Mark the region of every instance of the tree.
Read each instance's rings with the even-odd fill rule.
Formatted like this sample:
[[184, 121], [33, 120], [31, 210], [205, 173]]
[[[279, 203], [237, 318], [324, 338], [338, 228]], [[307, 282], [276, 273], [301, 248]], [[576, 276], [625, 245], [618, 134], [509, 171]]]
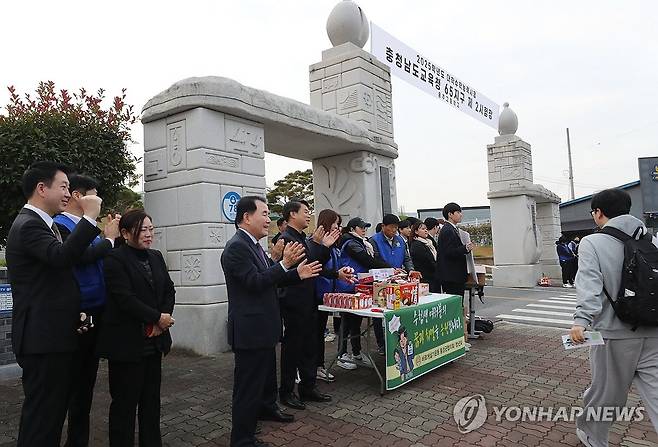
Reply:
[[125, 103], [126, 89], [122, 90], [121, 95], [114, 97], [111, 105], [104, 109], [105, 92], [100, 88], [96, 94], [91, 94], [82, 88], [76, 93], [71, 94], [66, 90], [56, 90], [54, 82], [48, 81], [39, 83], [34, 99], [30, 94], [25, 94], [23, 100], [12, 86], [8, 87], [10, 98], [5, 115], [0, 115], [0, 212], [0, 245], [5, 243], [9, 228], [25, 201], [20, 186], [20, 180], [24, 171], [36, 160], [50, 160], [65, 163], [77, 172], [92, 176], [100, 182], [99, 193], [104, 199], [104, 209], [114, 209], [120, 193], [126, 185], [134, 186], [139, 178], [135, 173], [135, 165], [139, 160], [128, 151], [127, 143], [131, 142], [130, 127], [137, 119], [132, 106]]
[[294, 198], [302, 199], [308, 202], [312, 211], [314, 205], [313, 200], [313, 178], [311, 168], [304, 171], [297, 170], [286, 175], [283, 179], [279, 180], [274, 183], [274, 188], [267, 193], [267, 200], [270, 211], [275, 214], [282, 214], [284, 204]]

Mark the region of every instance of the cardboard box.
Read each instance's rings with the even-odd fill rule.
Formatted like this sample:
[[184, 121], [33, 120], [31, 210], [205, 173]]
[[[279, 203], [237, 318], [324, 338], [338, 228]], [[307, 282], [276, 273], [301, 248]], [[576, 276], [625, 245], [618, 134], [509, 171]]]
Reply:
[[360, 293], [368, 296], [371, 297], [373, 296], [373, 285], [371, 284], [357, 284], [355, 287], [355, 291], [356, 293]]
[[426, 296], [430, 294], [429, 288], [429, 284], [427, 283], [419, 283], [418, 286], [418, 297]]
[[373, 285], [373, 304], [383, 308], [387, 307], [387, 304], [389, 297], [393, 292], [392, 285], [387, 282], [375, 282]]

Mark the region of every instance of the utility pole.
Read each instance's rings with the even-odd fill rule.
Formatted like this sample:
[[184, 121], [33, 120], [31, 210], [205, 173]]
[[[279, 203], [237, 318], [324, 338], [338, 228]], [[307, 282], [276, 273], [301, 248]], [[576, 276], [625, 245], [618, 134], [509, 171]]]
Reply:
[[569, 176], [570, 192], [570, 196], [571, 194], [570, 200], [574, 200], [575, 198], [574, 184], [573, 177], [572, 157], [571, 152], [570, 141], [569, 128], [566, 129], [567, 141], [568, 150], [569, 170]]

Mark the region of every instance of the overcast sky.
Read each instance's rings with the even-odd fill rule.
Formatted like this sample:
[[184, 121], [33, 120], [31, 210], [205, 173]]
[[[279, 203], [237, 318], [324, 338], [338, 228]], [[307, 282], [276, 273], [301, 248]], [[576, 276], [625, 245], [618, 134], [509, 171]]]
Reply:
[[[520, 119], [517, 134], [532, 145], [535, 180], [568, 200], [566, 126], [571, 130], [576, 197], [638, 179], [637, 157], [658, 155], [658, 2], [650, 1], [440, 1], [399, 1], [365, 0], [358, 2], [369, 19], [501, 105], [507, 100]], [[330, 47], [325, 27], [327, 17], [337, 0], [289, 1], [134, 1], [92, 2], [88, 1], [40, 2], [24, 0], [3, 3], [0, 19], [3, 46], [0, 74], [0, 104], [7, 104], [6, 86], [14, 85], [22, 92], [33, 90], [40, 80], [53, 80], [60, 89], [105, 88], [112, 95], [127, 87], [129, 100], [139, 111], [148, 99], [182, 78], [215, 75], [232, 78], [243, 84], [309, 103], [308, 65], [321, 61], [321, 51]], [[408, 213], [420, 208], [440, 207], [453, 200], [465, 205], [487, 205], [486, 145], [492, 143], [497, 132], [397, 78], [393, 79], [394, 131], [400, 154], [396, 164], [399, 205]], [[304, 169], [311, 164], [266, 155], [268, 186], [294, 168]], [[142, 125], [135, 125], [135, 154], [142, 155]]]

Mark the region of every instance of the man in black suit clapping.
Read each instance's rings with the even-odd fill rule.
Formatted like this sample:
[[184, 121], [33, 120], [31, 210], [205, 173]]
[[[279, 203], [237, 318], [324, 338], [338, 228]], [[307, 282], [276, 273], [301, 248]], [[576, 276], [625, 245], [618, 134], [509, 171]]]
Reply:
[[250, 447], [267, 445], [256, 440], [254, 436], [258, 418], [285, 420], [292, 420], [291, 416], [282, 414], [276, 402], [277, 387], [276, 378], [276, 356], [275, 347], [281, 336], [281, 320], [276, 287], [319, 275], [322, 266], [317, 262], [307, 263], [305, 259], [295, 269], [289, 270], [305, 257], [303, 245], [296, 243], [286, 244], [281, 261], [275, 262], [268, 258], [258, 241], [268, 235], [270, 220], [266, 199], [255, 196], [245, 196], [238, 202], [235, 224], [238, 230], [227, 244], [220, 259], [226, 280], [229, 306], [228, 313], [228, 340], [235, 355], [234, 384], [233, 393], [231, 447]]
[[93, 195], [81, 197], [79, 202], [84, 214], [64, 244], [52, 216], [63, 211], [70, 197], [67, 166], [52, 162], [36, 162], [23, 174], [22, 187], [27, 203], [17, 216], [8, 234], [6, 256], [11, 282], [13, 297], [12, 323], [13, 327], [12, 342], [17, 361], [23, 370], [22, 382], [25, 396], [22, 409], [17, 446], [58, 446], [67, 409], [73, 354], [78, 345], [77, 330], [80, 325], [80, 295], [73, 268], [91, 242], [100, 232], [95, 223], [100, 211], [101, 199]]

